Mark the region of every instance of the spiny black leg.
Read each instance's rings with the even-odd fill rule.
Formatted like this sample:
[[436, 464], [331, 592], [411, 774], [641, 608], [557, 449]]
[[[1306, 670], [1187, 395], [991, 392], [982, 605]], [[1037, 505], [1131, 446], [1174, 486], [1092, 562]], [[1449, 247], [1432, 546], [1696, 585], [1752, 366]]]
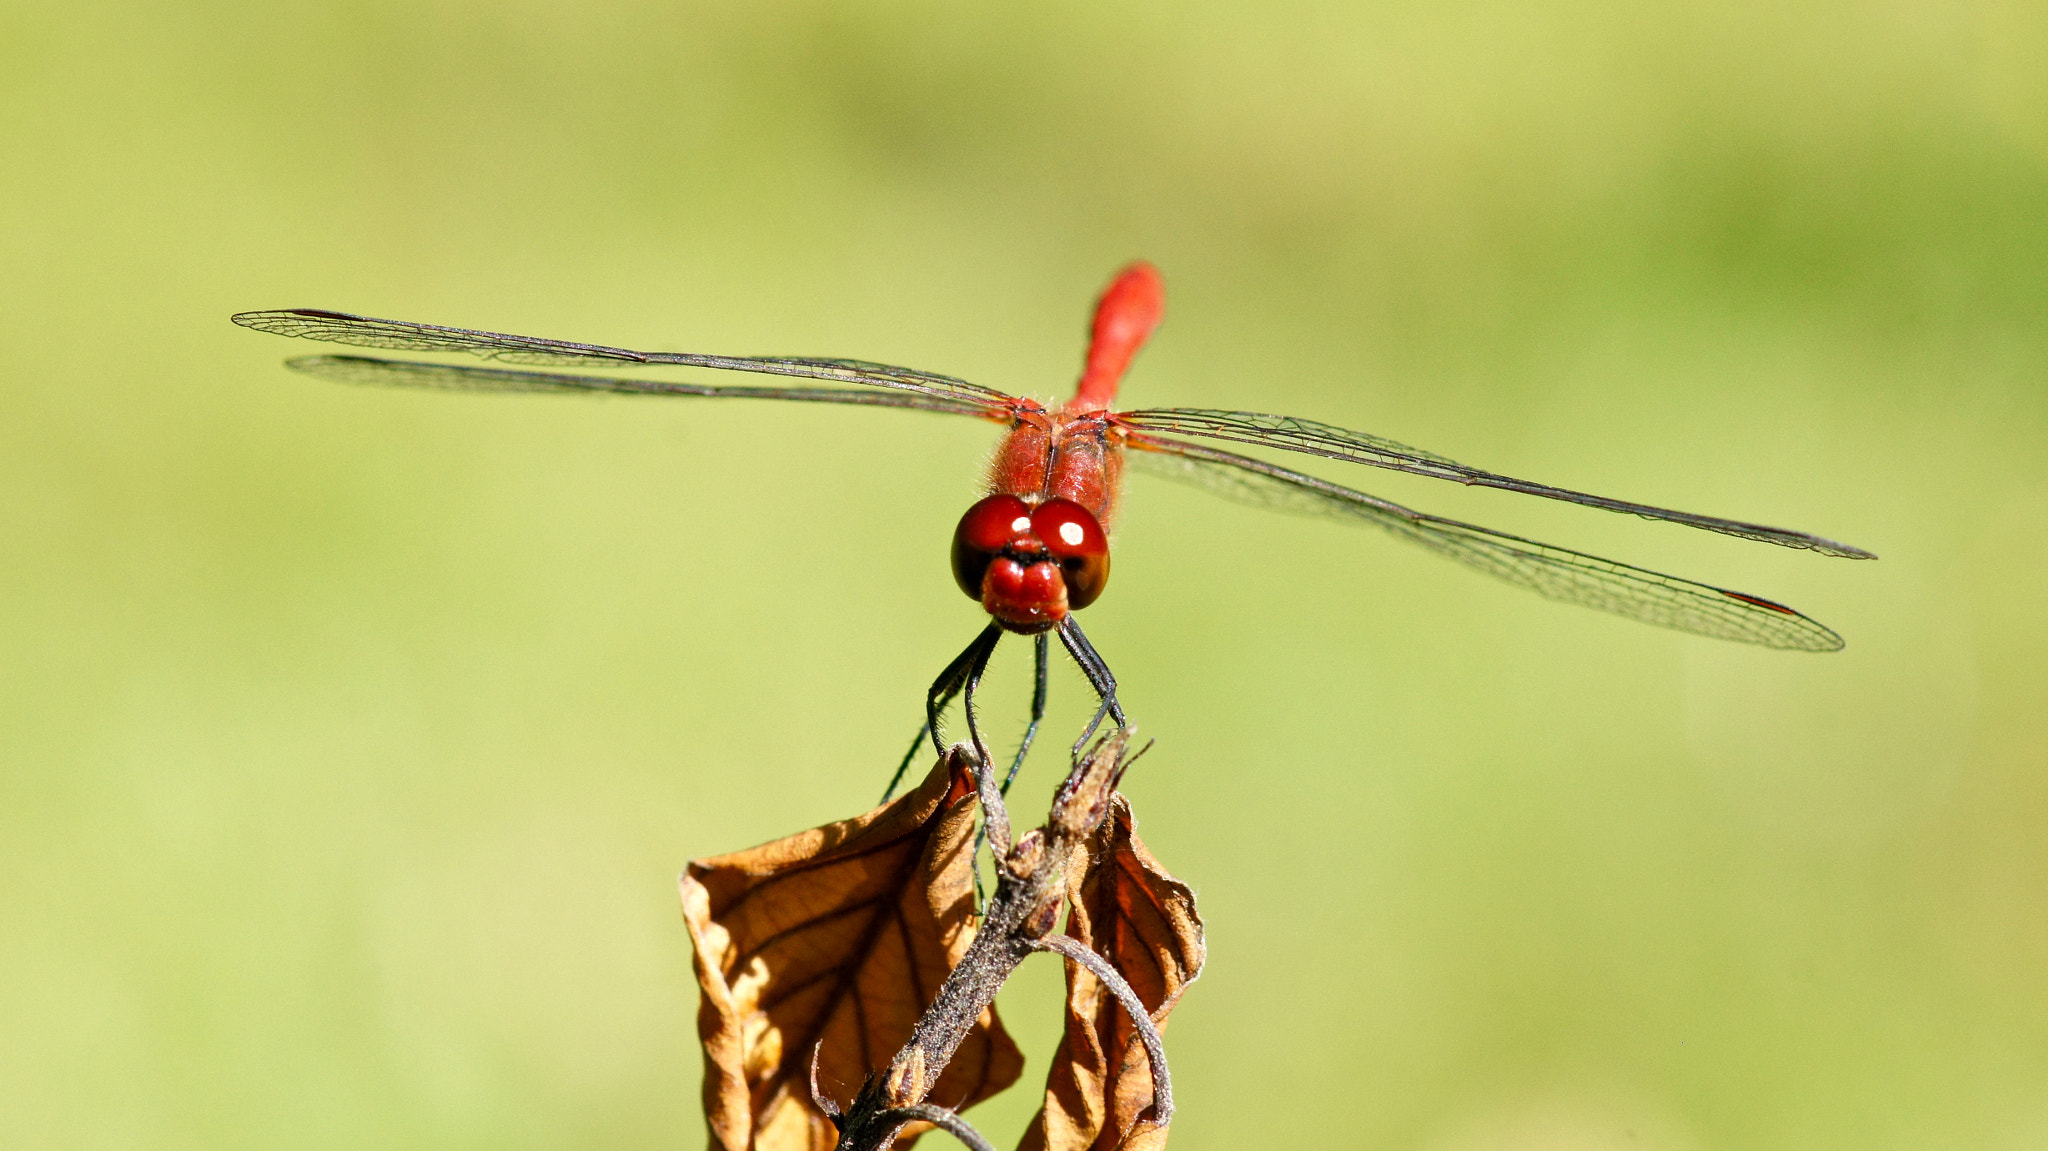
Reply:
[[992, 760], [978, 727], [974, 704], [975, 691], [987, 667], [993, 651], [1002, 633], [998, 626], [992, 624], [969, 650], [976, 653], [965, 678], [962, 700], [971, 743], [981, 763], [979, 770], [985, 772], [992, 770]]
[[926, 735], [930, 733], [935, 751], [942, 757], [945, 749], [940, 742], [939, 716], [965, 683], [966, 675], [974, 660], [976, 651], [985, 646], [991, 650], [1000, 636], [1000, 628], [992, 623], [958, 656], [942, 671], [929, 690], [927, 698], [927, 717], [914, 736], [912, 743], [885, 791], [881, 801], [887, 803], [904, 777]]
[[1105, 717], [1113, 718], [1119, 730], [1128, 726], [1128, 721], [1116, 697], [1116, 680], [1104, 662], [1086, 638], [1073, 616], [1068, 615], [1057, 629], [1064, 645], [1099, 697], [1101, 702], [1095, 715], [1073, 748], [1073, 755], [1077, 760]]
[[1044, 632], [1034, 637], [1035, 660], [1035, 684], [1029, 724], [1000, 790], [1004, 797], [1028, 754], [1046, 711], [1048, 684], [1048, 662], [1049, 640]]
[[944, 708], [969, 680], [970, 674], [979, 679], [978, 667], [983, 668], [1002, 633], [999, 625], [990, 623], [939, 676], [927, 695], [927, 727], [936, 753], [942, 757], [946, 750], [941, 742], [940, 715]]
[[[1038, 731], [1046, 709], [1048, 684], [1049, 642], [1045, 632], [1034, 637], [1035, 683], [1030, 722], [1008, 772], [999, 789], [1001, 794], [1005, 796], [1026, 757]], [[976, 859], [988, 837], [988, 829], [985, 823], [977, 834], [974, 850]], [[977, 895], [977, 914], [982, 904], [979, 871], [976, 875]]]
[[[992, 761], [979, 730], [974, 707], [974, 694], [1000, 636], [1000, 629], [992, 625], [970, 650], [979, 652], [966, 674], [962, 700], [971, 743], [977, 757], [975, 769], [977, 783], [984, 801], [988, 798], [987, 785], [993, 770]], [[977, 835], [975, 850], [977, 858], [981, 843], [993, 836], [989, 821], [1003, 819], [1000, 808], [983, 803], [982, 825]], [[980, 916], [986, 905], [980, 872], [977, 865], [974, 870], [976, 916]], [[1006, 851], [1009, 845], [1006, 819], [998, 848]]]
[[929, 724], [921, 724], [915, 734], [905, 756], [892, 776], [881, 799], [882, 804], [890, 801], [912, 762], [924, 740]]
[[[1106, 698], [1100, 705], [1081, 735], [1073, 746], [1071, 753], [1074, 759], [1078, 761], [1088, 743], [1095, 735], [1104, 719], [1108, 715], [1111, 705]], [[1121, 719], [1118, 726], [1123, 726]]]

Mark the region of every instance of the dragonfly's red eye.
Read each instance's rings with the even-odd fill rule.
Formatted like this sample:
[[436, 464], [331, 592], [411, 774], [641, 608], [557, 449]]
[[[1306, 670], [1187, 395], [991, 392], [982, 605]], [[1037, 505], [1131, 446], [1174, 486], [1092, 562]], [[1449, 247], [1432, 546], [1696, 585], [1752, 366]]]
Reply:
[[1021, 535], [1028, 535], [1032, 528], [1031, 510], [1021, 499], [1010, 495], [991, 495], [979, 501], [968, 510], [958, 524], [952, 546], [952, 570], [957, 583], [970, 598], [981, 600], [984, 575], [990, 563], [1009, 542]]
[[1085, 608], [1100, 595], [1106, 585], [1110, 564], [1109, 549], [1106, 536], [1095, 517], [1079, 504], [1063, 499], [1053, 499], [1041, 505], [1031, 513], [1031, 528], [1053, 559], [1060, 564], [1067, 592], [1068, 606], [1073, 609]]

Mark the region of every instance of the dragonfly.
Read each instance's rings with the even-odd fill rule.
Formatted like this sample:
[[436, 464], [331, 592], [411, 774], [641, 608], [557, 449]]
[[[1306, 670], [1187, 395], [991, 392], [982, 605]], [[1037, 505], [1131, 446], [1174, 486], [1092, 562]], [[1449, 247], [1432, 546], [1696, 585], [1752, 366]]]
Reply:
[[[1845, 646], [1838, 633], [1787, 605], [1752, 594], [1673, 576], [1416, 510], [1219, 444], [1268, 449], [1530, 495], [1837, 557], [1875, 559], [1869, 551], [1807, 533], [1620, 500], [1485, 471], [1383, 437], [1294, 416], [1198, 408], [1114, 409], [1119, 382], [1164, 315], [1164, 285], [1156, 268], [1140, 261], [1121, 270], [1097, 301], [1084, 369], [1072, 398], [1058, 407], [934, 372], [852, 359], [645, 351], [308, 309], [257, 310], [232, 316], [238, 325], [273, 334], [383, 350], [464, 354], [512, 368], [329, 353], [288, 359], [289, 369], [342, 383], [466, 392], [615, 394], [770, 400], [907, 409], [982, 418], [1007, 429], [988, 467], [984, 492], [955, 525], [951, 571], [961, 591], [981, 604], [991, 621], [930, 685], [923, 722], [885, 797], [892, 792], [927, 735], [942, 754], [940, 717], [958, 696], [975, 750], [992, 764], [976, 720], [974, 694], [1004, 633], [1033, 637], [1036, 680], [1027, 728], [1002, 787], [1014, 780], [1046, 713], [1049, 637], [1057, 637], [1096, 695], [1098, 708], [1073, 750], [1077, 757], [1105, 721], [1128, 729], [1115, 678], [1074, 617], [1105, 591], [1125, 463], [1253, 505], [1369, 526], [1542, 596], [1697, 635], [1785, 650], [1827, 652]], [[593, 373], [651, 366], [715, 369], [806, 382], [774, 385], [685, 382]]]

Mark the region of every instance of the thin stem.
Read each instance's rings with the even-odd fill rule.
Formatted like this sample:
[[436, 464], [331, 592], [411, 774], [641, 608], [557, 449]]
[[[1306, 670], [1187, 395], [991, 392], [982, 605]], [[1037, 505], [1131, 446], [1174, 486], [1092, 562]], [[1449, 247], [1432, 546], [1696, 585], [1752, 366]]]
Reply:
[[1173, 1111], [1171, 1084], [1162, 1039], [1147, 1010], [1135, 991], [1110, 963], [1078, 940], [1064, 935], [1049, 935], [1032, 941], [1033, 949], [1056, 953], [1079, 964], [1110, 988], [1130, 1018], [1147, 1052], [1153, 1073], [1154, 1099], [1149, 1115], [1141, 1118], [1163, 1127], [1170, 1122]]
[[884, 1121], [899, 1120], [903, 1121], [922, 1120], [948, 1132], [975, 1151], [995, 1151], [994, 1147], [957, 1113], [933, 1104], [920, 1103], [883, 1112], [879, 1118]]

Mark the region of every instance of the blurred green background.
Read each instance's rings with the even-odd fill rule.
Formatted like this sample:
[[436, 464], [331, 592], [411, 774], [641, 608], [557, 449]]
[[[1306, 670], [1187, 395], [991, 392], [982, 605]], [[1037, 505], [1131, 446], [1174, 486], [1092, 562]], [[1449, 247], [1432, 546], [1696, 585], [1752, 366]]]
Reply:
[[[286, 373], [282, 357], [320, 350], [231, 327], [231, 311], [304, 305], [643, 347], [855, 356], [917, 365], [1045, 397], [1071, 387], [1093, 293], [1130, 257], [1164, 268], [1169, 317], [1125, 387], [1132, 404], [1247, 407], [1359, 426], [1512, 475], [1838, 536], [1884, 556], [1860, 565], [1366, 469], [1319, 469], [1405, 503], [1795, 603], [1848, 637], [1837, 656], [1783, 654], [1690, 638], [1539, 600], [1368, 532], [1246, 509], [1135, 476], [1110, 591], [1085, 619], [1155, 750], [1128, 783], [1149, 845], [1202, 896], [1212, 961], [1168, 1033], [1182, 1103], [1175, 1147], [2005, 1149], [2048, 1147], [2048, 451], [2048, 19], [2035, 2], [1097, 5], [437, 3], [11, 6], [0, 26], [0, 1116], [9, 1148], [612, 1148], [698, 1145], [695, 995], [672, 879], [685, 862], [864, 810], [911, 735], [928, 681], [982, 624], [944, 562], [994, 429], [910, 412], [358, 391]], [[1005, 1012], [1034, 1059], [1024, 1086], [973, 1116], [1003, 1146], [1022, 1128], [1058, 1024], [1059, 970], [1047, 961], [1005, 990]], [[1027, 645], [1007, 643], [986, 701], [1005, 740], [1021, 716]], [[1049, 747], [1079, 721], [1086, 687], [1061, 669]], [[1035, 804], [1054, 773], [1042, 757], [1023, 781]]]

